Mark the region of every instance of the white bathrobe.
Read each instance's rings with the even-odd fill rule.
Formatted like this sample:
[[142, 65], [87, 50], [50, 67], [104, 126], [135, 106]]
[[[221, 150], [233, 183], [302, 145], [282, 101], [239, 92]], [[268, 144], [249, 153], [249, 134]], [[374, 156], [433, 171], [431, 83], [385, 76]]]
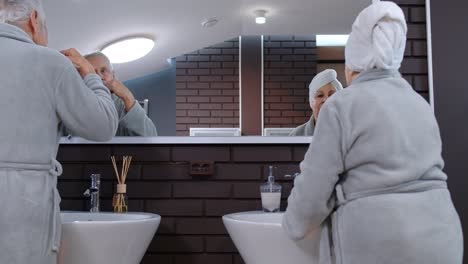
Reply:
[[60, 198], [56, 188], [57, 178], [61, 173], [61, 166], [56, 160], [59, 137], [59, 128], [62, 123], [75, 134], [91, 140], [103, 141], [112, 138], [117, 128], [117, 112], [108, 90], [97, 74], [89, 74], [83, 80], [71, 62], [60, 53], [51, 49], [35, 45], [24, 31], [12, 25], [0, 23], [0, 123], [0, 209], [0, 264], [54, 264], [60, 240], [60, 214], [59, 206]]
[[283, 221], [283, 228], [292, 239], [299, 240], [313, 230], [321, 230], [320, 256], [320, 263], [355, 264], [436, 264], [462, 264], [463, 244], [461, 225], [446, 186], [447, 175], [442, 171], [444, 163], [441, 154], [441, 142], [438, 126], [430, 107], [425, 100], [412, 89], [396, 70], [370, 70], [360, 74], [348, 88], [330, 98], [322, 107], [312, 142], [301, 165], [301, 175], [296, 178]]

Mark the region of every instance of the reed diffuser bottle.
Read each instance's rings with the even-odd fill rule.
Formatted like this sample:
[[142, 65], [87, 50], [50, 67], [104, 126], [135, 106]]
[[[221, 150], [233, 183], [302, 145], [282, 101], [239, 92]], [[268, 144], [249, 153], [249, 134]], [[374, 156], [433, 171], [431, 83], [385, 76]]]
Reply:
[[128, 199], [126, 191], [126, 186], [125, 182], [128, 173], [132, 158], [131, 156], [124, 156], [122, 163], [122, 169], [120, 175], [118, 170], [116, 161], [113, 155], [111, 158], [116, 175], [118, 183], [116, 187], [116, 192], [113, 197], [112, 205], [113, 205], [114, 212], [119, 213], [124, 213], [128, 212]]

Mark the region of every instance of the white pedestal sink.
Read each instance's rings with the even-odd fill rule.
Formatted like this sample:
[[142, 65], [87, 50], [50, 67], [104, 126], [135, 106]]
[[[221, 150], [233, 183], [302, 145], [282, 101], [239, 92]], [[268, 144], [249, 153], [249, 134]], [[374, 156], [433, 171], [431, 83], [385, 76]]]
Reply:
[[248, 212], [236, 213], [223, 216], [223, 221], [233, 241], [246, 264], [283, 264], [287, 263], [296, 264], [314, 264], [318, 263], [319, 249], [319, 240], [318, 235], [310, 234], [303, 240], [299, 242], [295, 242], [289, 239], [282, 229], [281, 224], [283, 213], [265, 213], [258, 210], [253, 212]]
[[160, 215], [145, 213], [128, 213], [124, 214], [106, 213], [72, 212], [62, 212], [62, 234], [60, 250], [58, 256], [58, 264], [104, 264], [108, 263], [117, 264], [139, 264], [144, 255], [149, 244], [153, 238], [161, 220]]

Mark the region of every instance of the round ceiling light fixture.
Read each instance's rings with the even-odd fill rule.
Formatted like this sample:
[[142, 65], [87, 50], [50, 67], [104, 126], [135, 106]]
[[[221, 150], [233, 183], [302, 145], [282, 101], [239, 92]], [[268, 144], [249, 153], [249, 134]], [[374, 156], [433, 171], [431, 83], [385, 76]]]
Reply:
[[155, 43], [152, 39], [144, 37], [133, 37], [120, 40], [112, 43], [104, 47], [101, 51], [103, 53], [108, 57], [111, 63], [124, 63], [133, 61], [141, 58], [147, 55], [153, 48]]
[[266, 15], [267, 11], [265, 10], [256, 10], [255, 13], [256, 16], [255, 21], [258, 24], [265, 24], [266, 22]]

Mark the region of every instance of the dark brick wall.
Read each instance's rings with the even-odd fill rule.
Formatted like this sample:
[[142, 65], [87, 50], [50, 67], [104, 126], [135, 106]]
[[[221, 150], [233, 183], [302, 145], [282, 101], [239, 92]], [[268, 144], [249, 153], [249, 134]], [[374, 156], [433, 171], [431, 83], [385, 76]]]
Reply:
[[405, 52], [405, 57], [400, 71], [417, 92], [423, 96], [429, 102], [428, 74], [427, 51], [426, 13], [424, 0], [396, 0], [395, 2], [403, 9], [408, 25], [407, 44]]
[[188, 136], [190, 127], [239, 127], [239, 46], [238, 37], [231, 40], [186, 54], [176, 58], [176, 131], [177, 135]]
[[[103, 211], [111, 211], [111, 200], [116, 182], [110, 159], [110, 155], [133, 155], [134, 159], [127, 179], [130, 210], [156, 213], [162, 216], [162, 222], [142, 262], [144, 264], [188, 264], [201, 263], [232, 264], [243, 263], [221, 220], [222, 215], [235, 212], [262, 209], [259, 197], [259, 185], [266, 180], [269, 164], [277, 166], [275, 174], [283, 186], [283, 209], [293, 183], [283, 178], [284, 174], [298, 172], [298, 164], [303, 158], [308, 145], [180, 145], [174, 146], [162, 145], [61, 145], [57, 159], [63, 164], [64, 172], [59, 179], [58, 188], [62, 197], [61, 210], [87, 210], [88, 200], [81, 195], [89, 185], [89, 176], [93, 173], [101, 173], [101, 205]], [[215, 175], [204, 177], [193, 177], [189, 175], [189, 160], [215, 160]]]
[[308, 100], [308, 86], [311, 80], [316, 73], [317, 63], [315, 36], [264, 36], [264, 127], [295, 127], [300, 124], [305, 123], [311, 117], [311, 112]]

